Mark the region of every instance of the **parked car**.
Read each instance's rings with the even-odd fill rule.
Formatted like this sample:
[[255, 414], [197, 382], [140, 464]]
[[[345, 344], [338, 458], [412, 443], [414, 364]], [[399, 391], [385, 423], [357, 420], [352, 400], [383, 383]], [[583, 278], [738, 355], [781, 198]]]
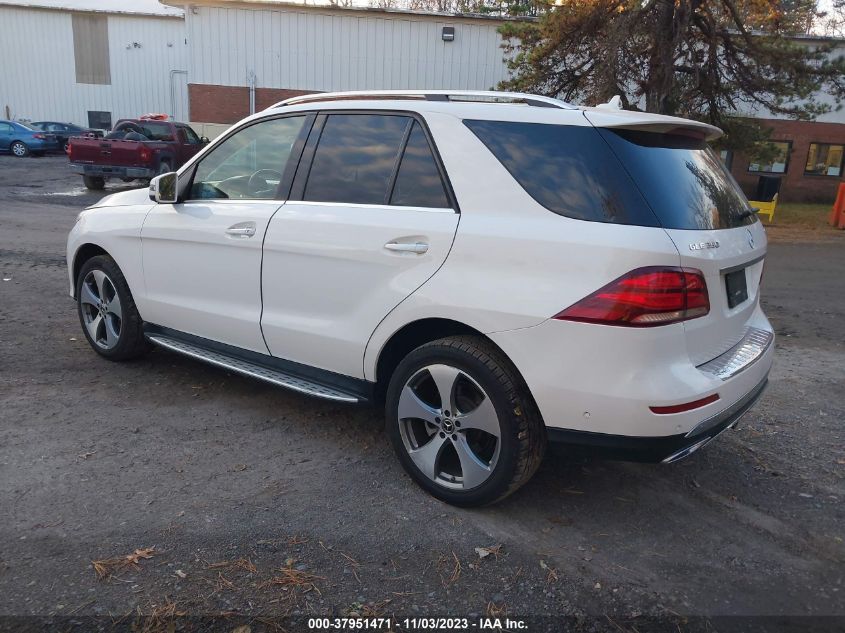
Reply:
[[55, 135], [37, 129], [26, 123], [16, 121], [0, 120], [0, 151], [9, 152], [17, 157], [25, 157], [31, 154], [42, 155], [48, 151], [58, 149], [59, 145]]
[[78, 136], [103, 137], [103, 131], [88, 128], [69, 123], [54, 122], [48, 121], [40, 121], [30, 123], [31, 126], [37, 129], [55, 134], [60, 149], [64, 151], [68, 150], [68, 141], [71, 137]]
[[116, 177], [128, 182], [137, 179], [148, 180], [156, 175], [169, 172], [180, 167], [209, 141], [200, 137], [187, 124], [150, 118], [119, 120], [113, 130], [102, 139], [74, 137], [70, 139], [68, 153], [71, 168], [82, 176], [86, 187], [95, 190], [103, 189], [107, 179]]
[[603, 107], [576, 107], [551, 98], [509, 93], [328, 93], [297, 97], [245, 119], [176, 172], [154, 178], [149, 189], [115, 193], [82, 213], [69, 235], [67, 255], [71, 296], [76, 299], [82, 329], [94, 351], [110, 360], [125, 360], [145, 353], [154, 345], [295, 391], [341, 403], [385, 403], [386, 433], [410, 477], [439, 499], [465, 507], [492, 502], [512, 493], [534, 475], [549, 440], [590, 447], [615, 457], [670, 463], [694, 453], [737, 422], [762, 394], [772, 364], [774, 333], [759, 303], [767, 240], [762, 224], [708, 142], [722, 132], [701, 122]]

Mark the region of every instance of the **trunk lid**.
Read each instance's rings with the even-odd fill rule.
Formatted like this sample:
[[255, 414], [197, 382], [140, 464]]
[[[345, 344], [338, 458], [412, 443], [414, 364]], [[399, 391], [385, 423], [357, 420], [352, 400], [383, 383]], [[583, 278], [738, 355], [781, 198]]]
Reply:
[[698, 366], [720, 355], [740, 341], [747, 329], [747, 325], [759, 301], [759, 290], [767, 247], [766, 234], [760, 221], [749, 225], [733, 228], [707, 231], [695, 230], [665, 229], [679, 250], [681, 266], [700, 270], [704, 275], [707, 285], [711, 311], [707, 315], [684, 322], [687, 346], [691, 361]]
[[658, 223], [673, 241], [678, 250], [681, 267], [701, 270], [707, 284], [710, 307], [708, 315], [684, 321], [687, 347], [691, 361], [697, 366], [721, 355], [741, 340], [757, 305], [767, 243], [762, 223], [755, 217], [746, 198], [731, 175], [707, 141], [719, 135], [721, 131], [711, 126], [681, 119], [627, 112], [593, 112], [585, 114], [610, 147], [652, 210]]

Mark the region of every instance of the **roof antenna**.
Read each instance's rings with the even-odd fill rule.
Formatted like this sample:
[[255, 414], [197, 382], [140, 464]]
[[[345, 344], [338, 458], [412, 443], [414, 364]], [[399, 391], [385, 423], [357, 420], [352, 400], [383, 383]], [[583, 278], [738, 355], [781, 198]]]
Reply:
[[621, 95], [615, 95], [607, 103], [603, 103], [596, 106], [595, 105], [596, 109], [607, 110], [622, 110]]

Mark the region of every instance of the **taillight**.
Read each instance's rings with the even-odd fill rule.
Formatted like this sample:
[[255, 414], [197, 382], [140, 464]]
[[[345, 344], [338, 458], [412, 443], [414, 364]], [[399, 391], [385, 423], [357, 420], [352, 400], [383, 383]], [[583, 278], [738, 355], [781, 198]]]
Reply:
[[554, 316], [554, 319], [633, 327], [653, 327], [700, 317], [709, 313], [709, 299], [705, 280], [700, 270], [675, 267], [645, 267], [631, 271]]
[[150, 149], [144, 146], [140, 147], [140, 160], [145, 163], [150, 161], [152, 157], [152, 153]]
[[47, 137], [43, 134], [37, 133], [32, 136], [36, 139], [44, 140]]
[[67, 152], [69, 159], [69, 161], [73, 162], [73, 156], [74, 146], [72, 142], [69, 142], [68, 145]]

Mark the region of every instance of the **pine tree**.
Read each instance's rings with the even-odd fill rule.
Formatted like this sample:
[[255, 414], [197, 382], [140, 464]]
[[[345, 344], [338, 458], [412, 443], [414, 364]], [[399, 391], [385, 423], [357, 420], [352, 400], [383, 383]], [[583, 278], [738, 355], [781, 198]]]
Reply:
[[845, 57], [834, 58], [832, 43], [793, 37], [808, 32], [816, 15], [816, 2], [807, 0], [558, 0], [536, 22], [508, 22], [500, 28], [512, 78], [501, 83], [502, 89], [534, 92], [588, 104], [602, 103], [618, 93], [625, 108], [698, 119], [722, 127], [728, 133], [724, 147], [748, 148], [765, 138], [765, 131], [753, 122], [736, 115], [769, 113], [794, 119], [813, 119], [832, 107], [814, 99], [819, 91], [832, 95], [837, 105], [845, 96]]

